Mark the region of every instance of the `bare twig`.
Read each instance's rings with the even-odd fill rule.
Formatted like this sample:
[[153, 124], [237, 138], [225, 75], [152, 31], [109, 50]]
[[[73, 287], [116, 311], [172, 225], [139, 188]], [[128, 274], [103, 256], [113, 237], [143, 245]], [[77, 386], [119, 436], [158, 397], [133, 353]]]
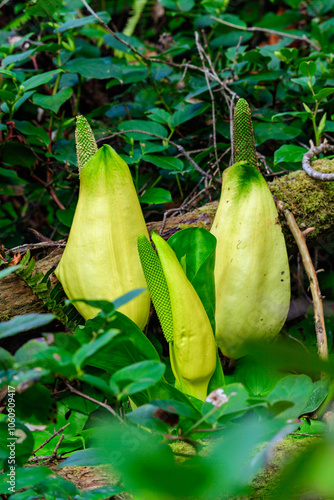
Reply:
[[319, 147], [312, 146], [307, 153], [303, 155], [302, 163], [302, 167], [305, 172], [312, 178], [323, 181], [334, 181], [334, 173], [325, 173], [319, 172], [313, 169], [311, 165], [311, 159], [321, 153], [328, 151], [334, 151], [334, 145], [329, 145], [326, 138], [323, 143]]
[[55, 454], [53, 454], [51, 455], [42, 456], [30, 457], [28, 460], [29, 463], [40, 462], [38, 461], [54, 460], [58, 460], [62, 459], [62, 454], [53, 455]]
[[54, 432], [52, 436], [50, 437], [45, 441], [38, 447], [33, 451], [33, 455], [34, 454], [39, 450], [45, 446], [47, 444], [56, 436], [60, 434], [64, 429], [70, 425], [70, 423], [67, 423], [65, 426], [61, 427], [58, 431], [54, 430]]
[[306, 243], [305, 233], [301, 232], [292, 213], [286, 208], [286, 204], [281, 201], [277, 200], [276, 201], [277, 208], [282, 211], [287, 221], [288, 226], [296, 242], [303, 262], [304, 267], [309, 279], [311, 292], [313, 301], [315, 326], [316, 331], [318, 352], [320, 358], [324, 360], [328, 360], [328, 352], [327, 339], [325, 327], [322, 301], [322, 297], [317, 277], [317, 274], [314, 268]]
[[63, 242], [38, 242], [40, 243], [29, 244], [25, 244], [8, 250], [8, 252], [12, 253], [21, 252], [19, 253], [24, 254], [29, 250], [31, 250], [56, 247], [58, 248], [65, 247], [67, 243]]
[[[218, 163], [217, 141], [216, 136], [216, 124], [215, 105], [214, 96], [210, 84], [209, 78], [207, 73], [205, 71], [205, 77], [207, 85], [211, 100], [212, 114], [213, 141], [216, 161]], [[198, 52], [202, 63], [203, 69], [206, 69], [203, 53], [205, 54], [207, 59], [210, 57], [205, 53], [204, 49], [200, 44], [198, 32], [195, 32], [195, 40]], [[213, 68], [211, 59], [209, 63], [211, 68]]]
[[123, 419], [120, 417], [112, 407], [85, 394], [71, 386], [67, 381], [66, 385], [71, 392], [80, 396], [83, 398], [88, 400], [104, 408], [108, 411], [114, 416], [121, 422], [124, 423]]
[[246, 27], [234, 24], [215, 17], [211, 16], [212, 19], [220, 23], [233, 28], [245, 31], [252, 32], [263, 32], [273, 34], [281, 37], [285, 37], [306, 42], [317, 51], [320, 51], [320, 47], [318, 46], [312, 41], [304, 35], [300, 36], [274, 30], [266, 28], [256, 27]]
[[323, 434], [314, 434], [302, 433], [296, 432], [292, 432], [288, 435], [296, 435], [303, 436], [312, 437], [316, 438], [323, 437]]

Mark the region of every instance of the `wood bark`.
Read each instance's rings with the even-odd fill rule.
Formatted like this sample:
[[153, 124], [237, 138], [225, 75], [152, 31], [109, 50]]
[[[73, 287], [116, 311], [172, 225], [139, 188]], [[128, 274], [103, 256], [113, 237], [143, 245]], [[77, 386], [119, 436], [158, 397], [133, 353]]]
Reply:
[[[278, 178], [268, 184], [273, 195], [285, 203], [289, 209], [293, 212], [299, 227], [302, 231], [312, 226], [316, 229], [307, 236], [307, 245], [330, 245], [334, 234], [334, 182], [320, 182], [307, 176], [304, 171], [300, 170]], [[0, 321], [8, 320], [13, 316], [35, 312], [45, 312], [40, 300], [36, 297], [28, 286], [17, 275], [12, 275], [0, 281]], [[218, 204], [218, 200], [196, 208], [189, 212], [167, 218], [161, 234], [166, 239], [179, 230], [189, 227], [203, 227], [210, 230]], [[60, 260], [64, 248], [48, 248], [42, 258], [40, 250], [31, 253], [36, 256], [36, 272], [47, 272], [51, 267], [55, 267]], [[296, 253], [297, 248], [291, 235], [286, 225], [285, 219], [281, 218], [281, 222], [286, 241], [289, 254]], [[332, 172], [334, 166], [333, 161], [320, 160], [313, 162], [313, 168], [323, 172]], [[149, 232], [160, 232], [162, 225], [162, 221], [148, 223]], [[51, 278], [53, 284], [57, 281], [54, 274]]]

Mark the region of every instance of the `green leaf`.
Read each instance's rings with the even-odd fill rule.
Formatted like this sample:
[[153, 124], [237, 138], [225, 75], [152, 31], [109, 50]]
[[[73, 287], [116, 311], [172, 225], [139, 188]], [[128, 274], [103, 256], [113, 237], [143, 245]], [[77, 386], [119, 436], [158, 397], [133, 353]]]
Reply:
[[161, 0], [161, 5], [167, 9], [174, 11], [188, 12], [189, 11], [195, 6], [195, 1], [193, 0]]
[[315, 75], [316, 71], [316, 65], [314, 61], [309, 61], [305, 62], [302, 62], [299, 67], [299, 69], [301, 73], [304, 77], [306, 77], [310, 78]]
[[188, 228], [175, 233], [168, 241], [168, 243], [174, 251], [179, 261], [186, 255], [186, 273], [187, 277], [194, 287], [203, 304], [210, 321], [213, 331], [215, 331], [215, 288], [214, 273], [215, 261], [216, 239], [209, 231], [203, 228]]
[[28, 136], [35, 136], [39, 138], [45, 145], [49, 145], [50, 143], [50, 138], [48, 134], [43, 128], [35, 126], [31, 123], [32, 122], [15, 120], [15, 129], [19, 130], [22, 134], [24, 134]]
[[0, 90], [0, 100], [7, 102], [10, 102], [14, 100], [16, 96], [15, 95], [15, 94], [9, 91], [5, 90]]
[[80, 500], [107, 500], [111, 497], [113, 497], [118, 494], [123, 492], [124, 488], [120, 486], [108, 485], [107, 486], [103, 486], [98, 488], [96, 488], [89, 490], [84, 491], [80, 493]]
[[295, 406], [284, 411], [278, 415], [278, 418], [283, 419], [291, 419], [298, 418], [302, 413], [313, 391], [313, 384], [311, 379], [306, 375], [288, 375], [280, 380], [271, 393], [267, 396], [267, 400], [272, 404], [273, 404], [279, 401], [291, 401]]
[[143, 160], [153, 164], [159, 168], [166, 170], [180, 171], [180, 172], [184, 170], [184, 165], [181, 159], [173, 157], [161, 156], [156, 155], [144, 154], [142, 158]]
[[189, 120], [202, 113], [209, 108], [210, 104], [206, 103], [197, 103], [193, 104], [184, 105], [181, 109], [177, 111], [170, 117], [169, 122], [170, 127], [175, 128], [179, 125]]
[[82, 345], [76, 352], [73, 357], [73, 362], [78, 368], [83, 366], [88, 358], [97, 353], [98, 351], [111, 342], [112, 339], [118, 335], [120, 331], [116, 329], [111, 329], [101, 335], [95, 340], [87, 344]]
[[[15, 424], [15, 430], [13, 430], [13, 436], [8, 435], [9, 428], [8, 423], [4, 421], [0, 422], [0, 467], [8, 470], [10, 454], [10, 449], [8, 445], [14, 445], [11, 449], [15, 451], [15, 465], [22, 465], [27, 461], [33, 450], [34, 440], [32, 433], [23, 423], [16, 419]], [[7, 489], [6, 493], [8, 493], [8, 481], [7, 484]], [[6, 480], [8, 480], [8, 476], [6, 476]], [[7, 438], [13, 438], [10, 440]]]
[[38, 75], [36, 75], [24, 81], [22, 84], [26, 92], [27, 91], [33, 89], [41, 85], [43, 85], [51, 81], [54, 76], [55, 75], [63, 72], [62, 68], [55, 70], [42, 73]]
[[267, 140], [276, 140], [287, 141], [295, 138], [299, 136], [302, 132], [300, 128], [298, 128], [286, 125], [282, 122], [276, 122], [272, 123], [268, 122], [258, 122], [254, 121], [253, 124], [256, 146], [260, 145]]
[[274, 164], [276, 165], [283, 162], [297, 163], [301, 163], [303, 156], [308, 150], [300, 146], [290, 145], [284, 145], [274, 152]]
[[329, 379], [327, 378], [325, 379], [319, 380], [313, 383], [313, 391], [305, 407], [301, 413], [304, 414], [311, 413], [318, 409], [327, 396], [329, 390], [330, 384]]
[[267, 366], [246, 357], [244, 357], [238, 361], [237, 367], [234, 373], [234, 378], [236, 382], [242, 383], [252, 397], [265, 397], [272, 391], [277, 383], [284, 375], [280, 374]]
[[26, 9], [27, 14], [37, 17], [47, 17], [51, 18], [62, 6], [62, 0], [38, 0], [34, 3], [32, 3], [27, 6]]
[[[15, 480], [16, 484], [15, 486], [17, 491], [23, 488], [28, 488], [34, 486], [44, 479], [49, 475], [53, 474], [52, 470], [48, 468], [43, 466], [38, 466], [40, 467], [36, 467], [18, 468], [16, 469]], [[8, 493], [8, 482], [5, 490], [3, 486], [0, 482], [0, 493]]]
[[70, 208], [68, 209], [61, 209], [57, 210], [56, 215], [61, 223], [67, 227], [71, 227], [74, 216], [75, 210]]
[[317, 133], [319, 138], [320, 137], [325, 127], [326, 123], [326, 121], [327, 113], [324, 113], [317, 128]]
[[[35, 91], [27, 91], [29, 92], [25, 92], [24, 95], [17, 100], [14, 105], [14, 110], [17, 111], [23, 103], [27, 100], [33, 95]], [[5, 113], [8, 113], [9, 112], [9, 108], [7, 104], [8, 103], [2, 103], [1, 108]]]
[[22, 420], [31, 424], [45, 424], [56, 421], [56, 406], [53, 398], [50, 392], [46, 387], [39, 383], [37, 383], [23, 392], [15, 394], [15, 408], [17, 416]]
[[71, 456], [67, 458], [62, 462], [58, 466], [59, 468], [73, 466], [85, 466], [106, 465], [110, 465], [110, 461], [108, 455], [102, 450], [98, 448], [91, 448], [83, 450], [77, 452]]
[[[150, 140], [160, 140], [157, 138], [153, 136], [158, 135], [166, 139], [168, 135], [167, 129], [160, 124], [151, 121], [137, 120], [132, 120], [130, 121], [124, 121], [118, 126], [118, 130], [122, 131], [126, 136], [135, 140], [145, 141]], [[143, 134], [139, 132], [126, 132], [130, 130], [135, 130], [147, 132], [149, 134]], [[152, 133], [153, 135], [147, 135]]]
[[[144, 390], [150, 387], [159, 381], [163, 377], [166, 367], [164, 364], [154, 360], [149, 360], [136, 363], [119, 370], [112, 375], [111, 380], [122, 386], [123, 393], [130, 395]], [[123, 381], [123, 385], [119, 383]]]
[[167, 203], [172, 202], [172, 197], [170, 192], [165, 189], [161, 188], [148, 188], [144, 193], [143, 195], [139, 197], [139, 201], [142, 203], [152, 204], [156, 204]]
[[96, 78], [99, 79], [115, 78], [121, 80], [122, 76], [122, 72], [112, 61], [111, 57], [107, 57], [103, 58], [78, 58], [71, 61], [67, 63], [63, 68], [67, 70], [71, 73], [77, 73], [83, 76], [88, 79]]
[[35, 314], [33, 313], [20, 316], [17, 316], [10, 320], [9, 321], [0, 323], [0, 338], [3, 338], [15, 335], [18, 333], [24, 332], [31, 329], [38, 328], [47, 324], [51, 322], [55, 317], [53, 314]]
[[[131, 49], [119, 41], [112, 35], [106, 34], [103, 38], [107, 46], [111, 47], [116, 50], [125, 53], [130, 54], [132, 53]], [[140, 52], [145, 52], [145, 44], [135, 37], [133, 36], [128, 36], [123, 33], [119, 32], [117, 34], [119, 38], [120, 38], [131, 45]]]
[[334, 88], [324, 88], [320, 90], [314, 97], [315, 100], [319, 101], [328, 96], [334, 93]]
[[149, 118], [154, 121], [163, 124], [168, 124], [171, 117], [171, 114], [165, 110], [160, 108], [154, 108], [149, 110]]
[[54, 113], [58, 113], [60, 107], [72, 96], [73, 90], [72, 88], [64, 88], [52, 96], [35, 93], [33, 97], [33, 102], [40, 107], [48, 109], [54, 112]]
[[[63, 24], [58, 27], [57, 30], [60, 34], [61, 33], [73, 28], [78, 28], [88, 24], [98, 23], [97, 19], [92, 15], [88, 15], [90, 16], [80, 17], [75, 19], [71, 19], [67, 21]], [[100, 12], [96, 14], [107, 24], [110, 20], [110, 16], [108, 12], [104, 11]]]

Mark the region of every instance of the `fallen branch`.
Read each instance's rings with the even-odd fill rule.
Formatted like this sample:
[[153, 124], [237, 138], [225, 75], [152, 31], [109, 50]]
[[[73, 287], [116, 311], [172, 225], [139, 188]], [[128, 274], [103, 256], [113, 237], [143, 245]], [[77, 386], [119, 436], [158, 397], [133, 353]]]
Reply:
[[322, 153], [329, 151], [334, 151], [334, 145], [329, 145], [326, 139], [321, 145], [317, 147], [314, 146], [310, 148], [308, 152], [303, 155], [302, 163], [302, 167], [305, 172], [311, 177], [318, 180], [323, 181], [334, 181], [334, 173], [325, 173], [314, 170], [312, 166], [311, 167], [311, 162], [312, 158]]
[[308, 230], [301, 232], [292, 213], [288, 210], [283, 202], [277, 200], [276, 204], [279, 210], [284, 214], [289, 228], [296, 242], [303, 262], [304, 267], [309, 279], [314, 309], [314, 317], [317, 340], [317, 345], [319, 357], [324, 360], [328, 360], [328, 352], [327, 339], [325, 327], [322, 301], [322, 297], [316, 273], [306, 243], [306, 235], [311, 230]]

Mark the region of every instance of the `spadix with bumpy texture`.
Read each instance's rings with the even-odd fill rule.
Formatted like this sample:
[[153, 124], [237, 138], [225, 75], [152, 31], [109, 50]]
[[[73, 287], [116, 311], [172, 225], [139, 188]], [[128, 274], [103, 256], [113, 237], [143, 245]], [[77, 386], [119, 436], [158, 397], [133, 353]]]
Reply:
[[225, 356], [237, 358], [245, 354], [245, 342], [250, 341], [271, 340], [279, 333], [287, 317], [290, 299], [290, 279], [288, 257], [284, 238], [273, 198], [264, 178], [253, 166], [237, 163], [224, 170], [222, 193], [211, 231], [217, 239], [215, 273], [216, 295], [216, 342]]
[[171, 247], [159, 235], [152, 233], [152, 239], [158, 251], [158, 258], [144, 236], [140, 236], [138, 242], [138, 248], [149, 290], [166, 338], [169, 343], [171, 365], [176, 381], [176, 387], [185, 393], [204, 401], [207, 395], [208, 385], [216, 367], [216, 348], [214, 336], [211, 325], [203, 305], [197, 293], [185, 274], [180, 263]]
[[[79, 199], [69, 237], [63, 256], [56, 270], [56, 274], [62, 285], [69, 299], [104, 300], [112, 301], [132, 290], [147, 287], [141, 266], [137, 250], [137, 239], [140, 234], [148, 235], [144, 218], [128, 166], [122, 158], [108, 145], [104, 145], [81, 166]], [[120, 308], [120, 312], [126, 315], [142, 329], [146, 325], [150, 307], [150, 298], [147, 290]], [[99, 310], [82, 302], [75, 302], [74, 305], [86, 320], [95, 316]], [[84, 162], [86, 157], [84, 153], [89, 149], [92, 153], [92, 137], [88, 137], [88, 149], [80, 150], [83, 144], [79, 144], [79, 163]]]
[[80, 174], [82, 168], [97, 151], [97, 145], [92, 131], [87, 120], [84, 116], [80, 115], [76, 119], [76, 128], [75, 133], [77, 158], [79, 173]]
[[248, 164], [258, 169], [253, 129], [249, 105], [245, 99], [239, 99], [236, 105], [234, 113], [233, 126], [234, 163], [242, 161], [247, 161]]

